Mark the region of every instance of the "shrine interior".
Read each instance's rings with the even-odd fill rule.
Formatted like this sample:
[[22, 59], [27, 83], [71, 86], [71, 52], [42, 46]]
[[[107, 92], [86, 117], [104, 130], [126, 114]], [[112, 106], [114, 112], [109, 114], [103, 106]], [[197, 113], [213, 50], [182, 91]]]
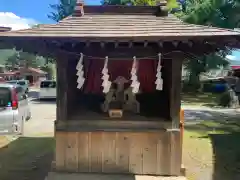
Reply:
[[[97, 58], [84, 56], [83, 61], [83, 69], [85, 81], [81, 89], [76, 88], [78, 87], [77, 79], [78, 79], [76, 67], [79, 61], [79, 58], [74, 58], [68, 61], [67, 75], [68, 85], [67, 97], [68, 101], [67, 112], [68, 120], [105, 120], [110, 118], [106, 110], [117, 108], [122, 108], [121, 105], [117, 105], [113, 103], [109, 103], [109, 107], [103, 111], [103, 104], [108, 93], [103, 93], [102, 81], [102, 70], [104, 66], [105, 57]], [[131, 107], [127, 110], [123, 109], [123, 116], [119, 120], [128, 120], [132, 121], [136, 120], [151, 121], [169, 120], [170, 115], [169, 104], [171, 76], [172, 75], [171, 68], [172, 59], [161, 59], [161, 71], [163, 82], [162, 90], [156, 90], [156, 83], [155, 85], [158, 60], [158, 53], [156, 57], [151, 59], [137, 59], [138, 63], [138, 72], [136, 73], [140, 83], [139, 91], [136, 95], [136, 99], [139, 104], [138, 111], [136, 106]], [[113, 82], [120, 77], [125, 79], [124, 85], [121, 98], [123, 104], [126, 104], [129, 99], [134, 95], [130, 89], [131, 81], [131, 70], [133, 62], [133, 58], [119, 58], [117, 59], [108, 57], [108, 69], [109, 79], [112, 83], [110, 90], [116, 91], [118, 87], [118, 84]], [[112, 98], [117, 98], [114, 94]]]

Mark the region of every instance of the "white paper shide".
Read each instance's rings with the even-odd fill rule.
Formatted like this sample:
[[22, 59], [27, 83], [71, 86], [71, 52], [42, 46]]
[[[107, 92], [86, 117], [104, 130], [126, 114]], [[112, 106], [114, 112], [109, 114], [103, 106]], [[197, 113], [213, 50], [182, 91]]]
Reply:
[[77, 73], [76, 75], [78, 76], [77, 83], [78, 83], [77, 88], [80, 89], [82, 88], [85, 81], [83, 67], [83, 55], [81, 52], [80, 57], [80, 58], [76, 67]]
[[108, 93], [111, 87], [112, 82], [110, 80], [109, 82], [109, 77], [110, 77], [108, 73], [108, 58], [107, 56], [105, 57], [104, 66], [102, 70], [102, 81], [103, 79], [102, 85], [103, 89], [103, 93], [106, 93], [104, 94]]
[[156, 79], [155, 83], [156, 85], [156, 90], [157, 90], [161, 91], [163, 88], [163, 82], [161, 70], [162, 66], [161, 65], [161, 53], [159, 53], [158, 56], [159, 57], [158, 62], [157, 68]]
[[133, 63], [131, 71], [131, 81], [132, 81], [131, 85], [132, 89], [132, 93], [136, 94], [137, 93], [139, 92], [140, 85], [140, 81], [139, 83], [137, 75], [138, 67], [138, 63], [135, 56], [133, 58]]

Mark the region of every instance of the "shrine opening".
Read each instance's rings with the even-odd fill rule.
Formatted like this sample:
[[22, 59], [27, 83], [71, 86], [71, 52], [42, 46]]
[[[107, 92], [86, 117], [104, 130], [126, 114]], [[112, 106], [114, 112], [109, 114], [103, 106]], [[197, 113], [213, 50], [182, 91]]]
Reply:
[[79, 1], [72, 16], [66, 18], [56, 24], [44, 25], [30, 29], [0, 33], [0, 39], [4, 46], [14, 46], [18, 49], [29, 52], [52, 57], [56, 59], [57, 69], [57, 117], [55, 125], [56, 153], [55, 151], [54, 171], [85, 173], [120, 173], [144, 175], [181, 176], [182, 154], [182, 142], [180, 130], [181, 90], [181, 82], [182, 64], [184, 60], [221, 50], [227, 45], [234, 46], [238, 41], [240, 33], [232, 30], [189, 24], [183, 22], [174, 16], [168, 13], [165, 1], [161, 1], [155, 6], [84, 6], [83, 2]]

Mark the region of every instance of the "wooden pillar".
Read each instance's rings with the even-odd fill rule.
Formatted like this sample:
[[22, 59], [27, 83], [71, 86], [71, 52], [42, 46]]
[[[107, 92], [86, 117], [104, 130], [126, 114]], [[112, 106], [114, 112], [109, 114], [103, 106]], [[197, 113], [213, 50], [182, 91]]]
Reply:
[[173, 56], [172, 55], [171, 64], [171, 77], [170, 82], [171, 80], [170, 87], [170, 118], [172, 122], [172, 128], [179, 128], [180, 118], [181, 100], [181, 87], [182, 69], [182, 64], [183, 60], [181, 56], [177, 56], [177, 54]]
[[67, 74], [68, 60], [66, 55], [61, 53], [62, 54], [58, 54], [56, 61], [57, 73], [56, 82], [57, 80], [57, 121], [66, 121], [67, 119], [67, 95], [68, 87]]
[[182, 56], [178, 54], [174, 54], [171, 58], [171, 63], [171, 68], [170, 79], [169, 77], [170, 82], [169, 97], [170, 119], [172, 123], [171, 129], [168, 129], [168, 131], [170, 138], [170, 172], [171, 175], [180, 175], [181, 173], [182, 149], [181, 141], [180, 124], [180, 120], [181, 100], [181, 86], [182, 70], [182, 66], [183, 58]]

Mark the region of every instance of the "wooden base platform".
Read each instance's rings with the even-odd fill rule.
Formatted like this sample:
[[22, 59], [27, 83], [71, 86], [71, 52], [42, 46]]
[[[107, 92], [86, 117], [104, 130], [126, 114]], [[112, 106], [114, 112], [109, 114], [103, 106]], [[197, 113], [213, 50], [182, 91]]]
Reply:
[[186, 177], [181, 176], [175, 177], [153, 176], [149, 176], [135, 175], [122, 175], [104, 174], [95, 174], [77, 173], [65, 173], [49, 172], [48, 176], [44, 179], [47, 180], [187, 180]]
[[91, 173], [106, 173], [152, 175], [156, 175], [179, 176], [181, 167], [181, 155], [180, 132], [172, 132], [161, 130], [147, 130], [149, 131], [139, 130], [131, 131], [131, 129], [124, 129], [124, 131], [111, 132], [107, 131], [71, 132], [56, 131], [56, 171], [68, 172]]

